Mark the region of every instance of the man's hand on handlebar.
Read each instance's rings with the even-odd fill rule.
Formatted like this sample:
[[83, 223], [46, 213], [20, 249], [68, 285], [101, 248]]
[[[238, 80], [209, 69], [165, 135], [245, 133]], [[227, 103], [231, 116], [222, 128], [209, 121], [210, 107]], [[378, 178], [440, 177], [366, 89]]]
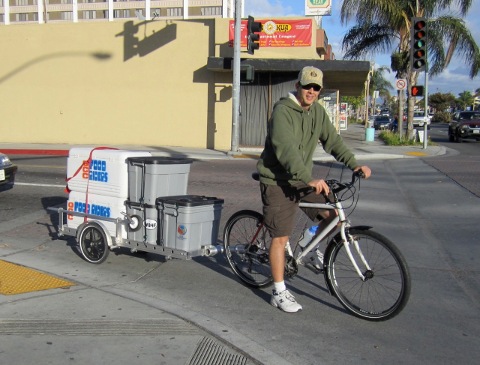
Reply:
[[319, 194], [323, 193], [323, 194], [327, 195], [330, 193], [330, 189], [325, 180], [321, 179], [315, 179], [317, 180], [313, 180], [308, 183], [308, 186], [313, 187], [315, 190], [315, 194], [319, 195]]
[[367, 166], [359, 166], [354, 169], [354, 172], [359, 173], [360, 173], [362, 178], [368, 179], [371, 175], [371, 169]]

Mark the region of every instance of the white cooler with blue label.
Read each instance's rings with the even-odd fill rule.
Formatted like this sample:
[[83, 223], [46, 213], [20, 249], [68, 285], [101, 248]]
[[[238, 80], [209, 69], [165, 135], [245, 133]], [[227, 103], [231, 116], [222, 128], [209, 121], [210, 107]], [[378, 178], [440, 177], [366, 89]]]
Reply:
[[[126, 211], [124, 202], [126, 201], [120, 198], [95, 194], [88, 194], [88, 199], [86, 193], [82, 192], [71, 191], [67, 203], [67, 210], [75, 212], [87, 214], [87, 221], [93, 220], [102, 224], [107, 231], [106, 233], [113, 237], [116, 237], [116, 223], [103, 219], [106, 218], [110, 218], [115, 219], [124, 217], [123, 213]], [[76, 229], [85, 222], [85, 217], [81, 216], [67, 215], [67, 227], [74, 229]], [[127, 238], [127, 233], [125, 225], [121, 224], [121, 237], [125, 239]]]
[[128, 199], [128, 187], [129, 179], [127, 159], [133, 157], [144, 157], [151, 156], [151, 153], [147, 151], [134, 151], [104, 148], [77, 147], [70, 149], [67, 164], [67, 183], [68, 187], [71, 191], [84, 192], [100, 195], [116, 197], [124, 199]]
[[207, 246], [216, 245], [218, 236], [222, 208], [224, 200], [213, 197], [209, 197], [193, 195], [182, 195], [180, 196], [169, 196], [157, 198], [156, 204], [158, 209], [161, 223], [159, 231], [160, 241], [163, 246], [189, 252], [193, 256], [201, 253], [202, 247]]

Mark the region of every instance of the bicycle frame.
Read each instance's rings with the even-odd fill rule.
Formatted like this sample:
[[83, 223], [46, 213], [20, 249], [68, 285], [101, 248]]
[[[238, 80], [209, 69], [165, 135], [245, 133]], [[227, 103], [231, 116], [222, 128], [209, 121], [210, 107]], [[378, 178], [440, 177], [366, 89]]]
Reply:
[[[312, 203], [300, 202], [299, 207], [323, 209], [328, 210], [337, 210], [338, 214], [326, 227], [320, 227], [321, 231], [295, 258], [297, 263], [301, 263], [303, 258], [316, 248], [321, 241], [340, 223], [340, 232], [342, 239], [342, 243], [345, 247], [348, 256], [358, 275], [360, 276], [362, 280], [366, 279], [359, 267], [351, 251], [351, 243], [353, 243], [354, 247], [362, 262], [368, 270], [371, 270], [359, 246], [357, 241], [351, 239], [351, 237], [347, 237], [346, 229], [350, 227], [350, 223], [346, 217], [343, 207], [340, 201], [336, 200], [335, 204], [319, 203]], [[288, 242], [287, 249], [293, 257], [290, 245]]]

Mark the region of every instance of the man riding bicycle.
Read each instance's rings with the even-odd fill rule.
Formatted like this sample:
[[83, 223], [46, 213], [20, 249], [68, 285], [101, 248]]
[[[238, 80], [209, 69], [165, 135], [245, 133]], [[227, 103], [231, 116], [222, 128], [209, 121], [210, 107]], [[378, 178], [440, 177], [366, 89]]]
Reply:
[[[312, 157], [319, 141], [326, 152], [331, 154], [335, 159], [355, 171], [362, 171], [366, 179], [372, 174], [369, 166], [359, 166], [355, 158], [336, 131], [325, 110], [317, 101], [323, 84], [323, 73], [317, 68], [309, 66], [302, 69], [295, 84], [296, 90], [279, 100], [275, 105], [267, 127], [267, 135], [263, 152], [257, 166], [260, 177], [260, 187], [263, 205], [264, 222], [272, 238], [269, 256], [274, 286], [270, 303], [286, 312], [296, 312], [303, 309], [286, 288], [284, 280], [285, 254], [285, 247], [294, 229], [296, 211], [301, 194], [299, 190], [308, 186], [315, 188], [316, 194], [311, 194], [301, 200], [313, 202], [326, 202], [325, 196], [330, 193], [329, 188], [323, 179], [312, 178], [313, 162]], [[334, 210], [321, 211], [314, 209], [304, 209], [305, 213], [314, 221], [322, 220], [327, 225], [337, 214]]]

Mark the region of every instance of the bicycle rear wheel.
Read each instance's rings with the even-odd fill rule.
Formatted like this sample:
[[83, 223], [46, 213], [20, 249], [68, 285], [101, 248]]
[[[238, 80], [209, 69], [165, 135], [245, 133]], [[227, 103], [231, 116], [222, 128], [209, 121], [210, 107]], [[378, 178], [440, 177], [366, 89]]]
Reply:
[[263, 217], [259, 212], [248, 210], [244, 210], [236, 213], [228, 220], [224, 230], [224, 244], [226, 256], [230, 266], [236, 275], [246, 284], [253, 287], [263, 287], [272, 283], [271, 271], [269, 261], [269, 251], [271, 240], [267, 230], [263, 224]]
[[[350, 228], [349, 234], [358, 245], [361, 251], [357, 251], [352, 242], [350, 246], [352, 254], [365, 279], [361, 279], [354, 267], [341, 240], [340, 236], [336, 236], [327, 248], [325, 255], [327, 283], [335, 296], [345, 308], [355, 316], [372, 321], [382, 321], [392, 318], [402, 311], [409, 299], [411, 288], [411, 279], [407, 264], [403, 256], [393, 243], [385, 237], [373, 231], [369, 230]], [[359, 252], [363, 255], [368, 266], [361, 259]]]

